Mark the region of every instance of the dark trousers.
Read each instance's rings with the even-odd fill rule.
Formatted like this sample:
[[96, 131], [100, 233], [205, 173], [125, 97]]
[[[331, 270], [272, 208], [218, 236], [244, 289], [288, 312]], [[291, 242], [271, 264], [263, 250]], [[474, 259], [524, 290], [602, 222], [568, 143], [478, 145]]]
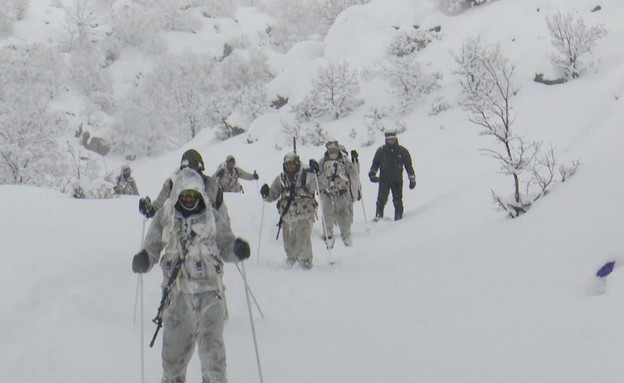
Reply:
[[403, 213], [402, 190], [403, 184], [402, 180], [398, 182], [388, 182], [380, 181], [379, 184], [376, 209], [376, 216], [383, 217], [384, 208], [387, 202], [390, 190], [392, 191], [393, 203], [395, 211], [395, 218], [397, 215], [401, 218]]

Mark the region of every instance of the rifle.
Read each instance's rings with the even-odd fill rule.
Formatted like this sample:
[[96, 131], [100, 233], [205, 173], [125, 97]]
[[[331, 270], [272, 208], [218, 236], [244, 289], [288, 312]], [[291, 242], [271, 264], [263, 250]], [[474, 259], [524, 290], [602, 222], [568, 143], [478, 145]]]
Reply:
[[[276, 236], [276, 241], [279, 237], [279, 235], [285, 214], [287, 213], [295, 197], [295, 182], [293, 182], [290, 189], [290, 194], [283, 212], [280, 216], [280, 218], [277, 225], [278, 227], [277, 235]], [[293, 151], [296, 155], [297, 151], [296, 142], [296, 137], [293, 136], [292, 141], [293, 139]]]
[[295, 197], [295, 194], [296, 180], [294, 180], [289, 190], [290, 194], [285, 206], [284, 210], [280, 216], [280, 218], [278, 224], [277, 223], [278, 229], [276, 237], [276, 241], [279, 237], [279, 236], [284, 217], [287, 213]]
[[[158, 308], [156, 317], [151, 321], [157, 325], [157, 327], [150, 343], [148, 347], [152, 348], [155, 341], [160, 330], [163, 326], [163, 315], [164, 311], [170, 291], [174, 281], [176, 280], [182, 265], [183, 261], [186, 257], [188, 250], [185, 245], [182, 249], [182, 257], [178, 257], [168, 281], [167, 284], [163, 290], [163, 295], [160, 304]], [[189, 243], [192, 242], [196, 232], [191, 232], [189, 239]]]

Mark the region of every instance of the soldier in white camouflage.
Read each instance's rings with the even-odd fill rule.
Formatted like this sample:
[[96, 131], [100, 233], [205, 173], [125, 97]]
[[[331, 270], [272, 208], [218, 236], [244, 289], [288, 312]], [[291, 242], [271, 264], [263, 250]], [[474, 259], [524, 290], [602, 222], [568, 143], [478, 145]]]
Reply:
[[250, 249], [247, 241], [235, 237], [231, 230], [229, 220], [224, 220], [211, 203], [206, 191], [204, 179], [198, 172], [187, 167], [183, 169], [174, 177], [170, 195], [154, 217], [145, 240], [144, 249], [133, 257], [132, 269], [136, 274], [150, 271], [155, 264], [160, 264], [163, 274], [164, 311], [158, 313], [163, 325], [163, 342], [162, 355], [163, 375], [161, 383], [176, 383], [185, 382], [187, 367], [197, 345], [203, 383], [227, 383], [226, 356], [223, 333], [226, 310], [223, 294], [223, 262], [235, 262], [250, 258]]
[[255, 180], [259, 179], [257, 172], [250, 173], [236, 166], [235, 156], [229, 155], [224, 163], [220, 164], [213, 176], [217, 181], [219, 185], [224, 192], [243, 192], [243, 188], [239, 181], [239, 178], [246, 180]]
[[334, 234], [334, 227], [338, 225], [343, 243], [347, 246], [352, 246], [351, 229], [353, 218], [353, 203], [361, 198], [360, 183], [356, 162], [349, 159], [336, 140], [331, 140], [326, 143], [327, 149], [323, 157], [319, 161], [319, 172], [318, 179], [322, 210], [325, 223], [324, 228], [327, 232], [323, 236], [328, 248], [333, 248], [335, 239]]
[[279, 228], [283, 233], [283, 241], [288, 265], [293, 266], [298, 262], [303, 269], [310, 269], [313, 265], [313, 258], [311, 236], [313, 225], [316, 215], [317, 202], [314, 197], [316, 186], [314, 175], [307, 170], [302, 168], [299, 156], [294, 153], [289, 153], [284, 157], [283, 166], [283, 172], [275, 178], [270, 187], [265, 183], [261, 188], [260, 192], [265, 202], [277, 201], [277, 208], [280, 215]]
[[131, 169], [129, 165], [123, 165], [121, 168], [120, 174], [116, 177], [115, 182], [114, 190], [116, 194], [125, 195], [139, 195], [138, 189], [136, 183], [134, 179], [131, 175]]

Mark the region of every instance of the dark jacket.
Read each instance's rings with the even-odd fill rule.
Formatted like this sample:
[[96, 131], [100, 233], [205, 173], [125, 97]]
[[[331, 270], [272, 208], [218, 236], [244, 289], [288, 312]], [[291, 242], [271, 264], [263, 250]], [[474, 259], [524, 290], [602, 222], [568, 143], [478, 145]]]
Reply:
[[410, 153], [405, 147], [401, 146], [397, 143], [392, 145], [385, 144], [376, 151], [370, 171], [369, 170], [369, 175], [376, 175], [378, 169], [380, 172], [379, 176], [380, 182], [387, 182], [391, 183], [402, 182], [402, 177], [403, 169], [404, 167], [410, 179], [415, 177], [415, 173], [412, 164]]

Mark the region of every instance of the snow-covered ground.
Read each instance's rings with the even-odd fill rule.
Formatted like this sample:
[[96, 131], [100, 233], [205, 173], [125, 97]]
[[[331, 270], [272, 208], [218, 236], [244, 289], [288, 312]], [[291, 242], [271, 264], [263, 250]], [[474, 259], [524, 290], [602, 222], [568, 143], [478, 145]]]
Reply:
[[[194, 147], [202, 153], [210, 173], [231, 153], [243, 169], [260, 173], [260, 183], [242, 181], [246, 193], [225, 195], [235, 233], [251, 241], [253, 257], [245, 264], [250, 285], [265, 317], [253, 310], [265, 383], [420, 382], [556, 383], [621, 382], [624, 372], [621, 356], [624, 349], [624, 276], [615, 271], [605, 295], [591, 296], [585, 290], [597, 268], [610, 257], [622, 256], [624, 245], [623, 158], [620, 150], [623, 142], [624, 38], [624, 4], [619, 0], [601, 0], [602, 11], [591, 13], [594, 0], [500, 0], [457, 16], [449, 16], [406, 0], [379, 0], [347, 10], [338, 20], [319, 50], [319, 43], [304, 43], [284, 57], [284, 76], [312, 76], [320, 54], [369, 64], [382, 55], [395, 25], [442, 25], [445, 38], [424, 50], [423, 57], [446, 76], [437, 95], [455, 101], [450, 54], [466, 37], [481, 33], [489, 42], [500, 42], [506, 56], [518, 65], [516, 74], [522, 87], [515, 104], [517, 129], [531, 139], [543, 139], [555, 145], [560, 161], [581, 160], [580, 172], [542, 199], [525, 215], [512, 221], [492, 207], [490, 189], [511, 194], [511, 182], [498, 173], [498, 163], [481, 155], [478, 149], [495, 145], [456, 108], [430, 117], [430, 99], [404, 120], [409, 130], [398, 138], [412, 153], [418, 184], [414, 191], [404, 189], [405, 215], [402, 221], [365, 222], [363, 206], [369, 221], [373, 217], [376, 186], [364, 179], [364, 203], [355, 204], [354, 246], [346, 249], [339, 241], [329, 255], [320, 239], [321, 227], [317, 221], [313, 241], [315, 267], [309, 271], [285, 269], [281, 240], [275, 241], [277, 214], [274, 204], [263, 204], [257, 192], [260, 184], [271, 181], [281, 170], [281, 159], [288, 150], [288, 140], [279, 141], [278, 113], [258, 119], [249, 130], [259, 141], [249, 145], [243, 135], [218, 144], [207, 131], [179, 150], [155, 159], [141, 159], [132, 165], [141, 194], [155, 197], [187, 148]], [[0, 356], [1, 382], [93, 383], [140, 382], [140, 323], [134, 320], [138, 277], [131, 272], [131, 256], [140, 250], [143, 220], [139, 213], [137, 196], [105, 200], [78, 200], [35, 187], [0, 185]], [[596, 71], [570, 83], [551, 87], [531, 82], [536, 71], [554, 77], [548, 57], [553, 51], [544, 19], [558, 10], [578, 10], [589, 26], [603, 21], [609, 33], [595, 47]], [[225, 331], [230, 383], [259, 381], [242, 279], [234, 265], [227, 265], [225, 279], [230, 316]], [[150, 321], [160, 301], [161, 274], [156, 270], [144, 277], [145, 346], [155, 327]], [[382, 137], [372, 147], [360, 147], [361, 139], [348, 136], [355, 120], [348, 118], [335, 124], [335, 136], [350, 149], [359, 150], [364, 174]], [[154, 348], [145, 350], [145, 382], [160, 381], [160, 336]], [[322, 148], [300, 147], [301, 159], [321, 158]], [[198, 359], [190, 364], [187, 382], [200, 382]], [[374, 99], [377, 88], [363, 86], [365, 100]], [[278, 76], [273, 85], [281, 89], [294, 83]], [[371, 44], [351, 43], [368, 31]], [[385, 215], [393, 215], [390, 202]]]

